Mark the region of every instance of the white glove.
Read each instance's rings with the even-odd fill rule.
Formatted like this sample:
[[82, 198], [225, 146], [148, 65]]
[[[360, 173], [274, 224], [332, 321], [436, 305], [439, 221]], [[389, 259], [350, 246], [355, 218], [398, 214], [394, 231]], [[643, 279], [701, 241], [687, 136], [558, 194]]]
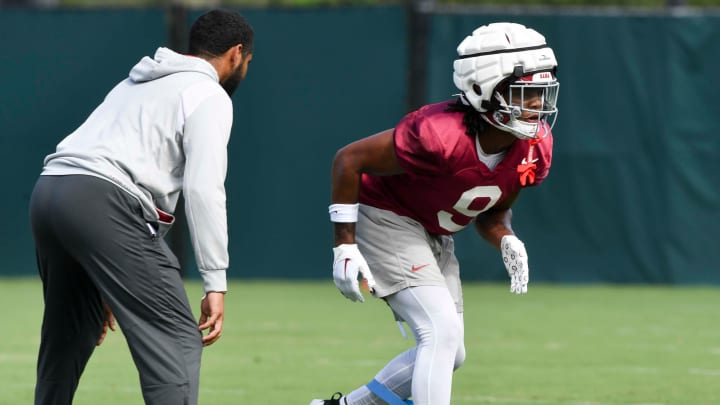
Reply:
[[511, 279], [511, 285], [510, 289], [511, 293], [520, 294], [527, 293], [527, 287], [529, 279], [528, 256], [524, 244], [515, 235], [505, 235], [501, 241], [501, 250], [504, 264]]
[[344, 296], [350, 300], [364, 302], [364, 298], [360, 291], [358, 280], [358, 273], [366, 280], [370, 292], [374, 292], [375, 282], [366, 261], [360, 252], [356, 244], [341, 244], [333, 249], [334, 256], [333, 267], [333, 277], [335, 284]]

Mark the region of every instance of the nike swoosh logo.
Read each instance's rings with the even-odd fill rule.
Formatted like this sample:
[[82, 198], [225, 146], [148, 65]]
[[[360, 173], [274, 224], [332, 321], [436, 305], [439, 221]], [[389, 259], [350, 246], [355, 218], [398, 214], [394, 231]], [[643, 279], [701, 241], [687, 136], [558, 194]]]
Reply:
[[414, 265], [411, 267], [411, 271], [414, 272], [416, 272], [428, 266], [428, 264], [423, 264], [425, 265], [420, 265], [418, 266]]

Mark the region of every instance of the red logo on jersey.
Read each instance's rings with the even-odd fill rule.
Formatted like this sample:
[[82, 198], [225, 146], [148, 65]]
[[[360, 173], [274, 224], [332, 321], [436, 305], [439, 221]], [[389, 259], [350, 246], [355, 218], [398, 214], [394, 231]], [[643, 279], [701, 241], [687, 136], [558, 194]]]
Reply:
[[546, 133], [540, 137], [533, 139], [529, 139], [529, 145], [527, 157], [522, 159], [521, 164], [517, 166], [517, 171], [519, 174], [519, 181], [522, 186], [530, 185], [534, 184], [536, 175], [535, 172], [537, 165], [534, 163], [539, 160], [533, 158], [533, 153], [535, 145], [539, 144], [545, 137]]
[[418, 266], [414, 265], [411, 267], [411, 271], [414, 272], [416, 272], [428, 266], [428, 264], [423, 264], [425, 265], [420, 265]]
[[539, 159], [535, 159], [529, 162], [524, 157], [520, 165], [518, 165], [517, 170], [520, 175], [520, 182], [522, 186], [529, 184], [533, 184], [535, 180], [535, 170], [538, 166], [534, 163]]

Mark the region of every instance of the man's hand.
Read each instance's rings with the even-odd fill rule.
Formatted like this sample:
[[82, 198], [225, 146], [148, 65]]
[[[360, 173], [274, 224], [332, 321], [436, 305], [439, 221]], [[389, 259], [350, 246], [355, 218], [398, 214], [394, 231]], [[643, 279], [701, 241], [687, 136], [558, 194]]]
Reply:
[[209, 333], [202, 338], [203, 346], [208, 346], [214, 343], [221, 337], [224, 314], [224, 299], [225, 293], [221, 292], [208, 292], [203, 298], [201, 302], [201, 315], [198, 324], [201, 331], [209, 329]]
[[113, 331], [116, 331], [115, 319], [113, 314], [108, 305], [104, 301], [103, 304], [104, 318], [101, 335], [97, 343], [97, 347], [101, 345], [106, 337], [108, 328]]
[[529, 279], [528, 256], [524, 245], [515, 235], [504, 235], [501, 241], [501, 250], [504, 264], [511, 279], [511, 283], [510, 292], [517, 294], [523, 294], [527, 293], [527, 287]]
[[371, 294], [374, 290], [375, 282], [368, 265], [366, 261], [358, 249], [357, 244], [341, 244], [333, 249], [334, 256], [333, 267], [333, 277], [335, 284], [344, 296], [350, 300], [364, 302], [364, 298], [360, 291], [358, 280], [359, 273], [366, 281]]

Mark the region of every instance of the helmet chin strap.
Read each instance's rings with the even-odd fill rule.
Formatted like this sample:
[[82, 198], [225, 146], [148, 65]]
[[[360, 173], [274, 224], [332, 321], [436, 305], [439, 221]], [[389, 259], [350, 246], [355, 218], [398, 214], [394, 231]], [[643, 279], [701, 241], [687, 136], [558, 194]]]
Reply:
[[[535, 138], [526, 134], [531, 133], [537, 133], [537, 124], [532, 124], [524, 122], [514, 117], [510, 113], [496, 111], [490, 112], [480, 113], [483, 119], [489, 124], [502, 131], [510, 133], [514, 136], [522, 140], [534, 139]], [[509, 125], [505, 122], [510, 122], [514, 125]]]

